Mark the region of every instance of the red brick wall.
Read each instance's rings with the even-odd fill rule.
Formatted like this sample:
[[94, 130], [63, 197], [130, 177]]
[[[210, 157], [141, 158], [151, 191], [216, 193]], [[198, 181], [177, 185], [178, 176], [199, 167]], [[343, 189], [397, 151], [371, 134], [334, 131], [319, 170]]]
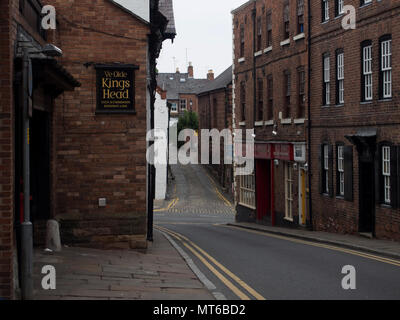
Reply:
[[[252, 13], [255, 3], [250, 3], [234, 13], [233, 18], [234, 48], [235, 98], [235, 122], [236, 128], [243, 129], [255, 128], [256, 141], [293, 142], [304, 142], [306, 138], [307, 110], [307, 69], [308, 65], [307, 46], [307, 1], [303, 1], [305, 5], [304, 24], [305, 36], [297, 41], [293, 40], [297, 33], [297, 8], [296, 1], [290, 1], [290, 44], [282, 47], [281, 43], [284, 39], [283, 6], [283, 1], [256, 1], [256, 23], [261, 16], [262, 28], [262, 54], [256, 56], [253, 47], [253, 37], [254, 31]], [[283, 218], [285, 214], [284, 162], [280, 161], [279, 167], [275, 167], [274, 182], [275, 211], [277, 218], [277, 223], [287, 223]], [[255, 126], [254, 111], [254, 93], [253, 64], [254, 58], [256, 67], [256, 87], [259, 79], [263, 80], [263, 124]], [[279, 118], [279, 113], [284, 111], [285, 98], [284, 73], [285, 69], [291, 72], [291, 101], [290, 124], [283, 124]], [[299, 98], [298, 93], [298, 68], [302, 67], [305, 73], [305, 120], [300, 121], [297, 111]], [[273, 123], [265, 124], [268, 119], [267, 114], [267, 106], [268, 96], [267, 79], [269, 75], [273, 76]], [[293, 187], [293, 208], [294, 224], [298, 222], [298, 171], [293, 171], [294, 182]], [[246, 126], [240, 126], [241, 114], [240, 83], [245, 82], [246, 94]], [[264, 52], [267, 47], [267, 12], [271, 12], [272, 24], [272, 51]], [[240, 54], [240, 35], [241, 25], [245, 31], [245, 62], [239, 62]], [[272, 132], [274, 122], [278, 127], [278, 135], [274, 136]], [[236, 180], [237, 188], [239, 185], [239, 179]], [[258, 105], [258, 91], [256, 95]], [[295, 119], [300, 122], [295, 124]]]
[[[89, 0], [76, 2], [72, 5], [61, 0], [50, 0], [46, 3], [55, 5], [60, 26], [56, 34], [65, 55], [59, 60], [63, 65], [83, 85], [72, 92], [67, 92], [56, 101], [55, 110], [55, 149], [56, 163], [55, 210], [54, 215], [62, 221], [63, 236], [65, 240], [90, 246], [94, 245], [106, 247], [111, 243], [124, 247], [145, 246], [146, 221], [146, 88], [147, 38], [149, 27], [109, 2], [104, 0], [94, 2]], [[136, 89], [136, 115], [95, 115], [96, 101], [96, 74], [93, 63], [119, 63], [139, 65], [139, 70], [135, 73]], [[99, 209], [98, 198], [107, 198], [107, 206]]]
[[[340, 141], [350, 145], [345, 135], [354, 134], [362, 128], [369, 127], [378, 128], [377, 143], [388, 140], [394, 144], [400, 144], [399, 126], [400, 122], [400, 114], [398, 109], [400, 102], [399, 90], [400, 86], [400, 22], [398, 18], [400, 7], [397, 1], [384, 0], [380, 2], [373, 1], [371, 5], [359, 8], [359, 1], [353, 0], [345, 3], [355, 6], [357, 14], [357, 29], [346, 31], [341, 27], [341, 19], [334, 19], [333, 1], [331, 1], [330, 20], [326, 23], [321, 23], [321, 10], [319, 1], [312, 1], [313, 22], [312, 29], [311, 63], [312, 67], [312, 81], [311, 110], [313, 126], [312, 137], [312, 170], [313, 174], [311, 191], [313, 195], [313, 211], [314, 225], [317, 230], [324, 230], [345, 233], [358, 233], [359, 201], [359, 183], [358, 152], [354, 146], [353, 151], [353, 182], [354, 200], [350, 202], [336, 197], [330, 198], [319, 193], [319, 148], [324, 140], [328, 141], [333, 145]], [[379, 38], [386, 34], [392, 34], [392, 55], [393, 97], [390, 101], [380, 101], [378, 92], [379, 48]], [[395, 239], [400, 240], [400, 210], [395, 210], [376, 205], [375, 211], [376, 237], [381, 238]], [[369, 103], [360, 103], [361, 91], [361, 42], [365, 40], [372, 40], [373, 62], [373, 101]], [[343, 47], [345, 66], [345, 104], [340, 107], [335, 107], [335, 72], [336, 68], [335, 55], [335, 50]], [[331, 107], [322, 107], [322, 55], [329, 51], [331, 59]], [[336, 155], [335, 158], [334, 182], [336, 181]]]
[[14, 235], [13, 221], [14, 217], [14, 204], [13, 200], [14, 196], [14, 176], [13, 145], [14, 135], [13, 130], [14, 122], [12, 86], [12, 69], [13, 64], [11, 42], [12, 35], [11, 32], [11, 15], [12, 1], [2, 1], [0, 4], [0, 28], [2, 36], [0, 38], [0, 81], [1, 85], [0, 96], [0, 298], [4, 298], [9, 299], [13, 298], [13, 253], [14, 247], [13, 243]]

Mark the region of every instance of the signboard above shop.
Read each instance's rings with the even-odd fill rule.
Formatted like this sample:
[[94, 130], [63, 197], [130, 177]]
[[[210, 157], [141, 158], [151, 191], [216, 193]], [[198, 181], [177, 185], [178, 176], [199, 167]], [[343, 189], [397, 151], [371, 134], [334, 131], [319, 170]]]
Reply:
[[135, 71], [139, 68], [134, 65], [121, 65], [95, 65], [96, 73], [97, 103], [96, 114], [135, 113]]

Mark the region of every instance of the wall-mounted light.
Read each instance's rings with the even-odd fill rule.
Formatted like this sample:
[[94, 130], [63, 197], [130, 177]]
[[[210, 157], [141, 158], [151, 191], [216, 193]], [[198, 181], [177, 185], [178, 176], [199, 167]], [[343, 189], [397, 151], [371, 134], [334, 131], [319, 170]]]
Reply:
[[276, 136], [278, 133], [278, 129], [277, 124], [274, 124], [272, 134]]

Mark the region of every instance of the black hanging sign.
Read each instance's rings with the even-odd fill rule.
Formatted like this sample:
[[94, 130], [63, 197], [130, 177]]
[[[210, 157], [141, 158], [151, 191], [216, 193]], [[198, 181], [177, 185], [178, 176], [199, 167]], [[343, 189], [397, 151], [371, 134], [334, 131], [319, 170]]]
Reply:
[[127, 113], [135, 113], [135, 72], [138, 68], [138, 66], [132, 65], [116, 65], [95, 65], [96, 71], [97, 103], [96, 114]]

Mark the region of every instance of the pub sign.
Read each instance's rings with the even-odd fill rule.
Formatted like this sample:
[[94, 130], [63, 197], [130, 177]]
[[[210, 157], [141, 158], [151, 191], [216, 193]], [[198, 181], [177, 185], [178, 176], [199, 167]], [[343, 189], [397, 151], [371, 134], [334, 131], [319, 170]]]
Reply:
[[96, 65], [96, 77], [97, 99], [97, 104], [96, 113], [135, 113], [135, 71], [139, 68], [134, 65]]

